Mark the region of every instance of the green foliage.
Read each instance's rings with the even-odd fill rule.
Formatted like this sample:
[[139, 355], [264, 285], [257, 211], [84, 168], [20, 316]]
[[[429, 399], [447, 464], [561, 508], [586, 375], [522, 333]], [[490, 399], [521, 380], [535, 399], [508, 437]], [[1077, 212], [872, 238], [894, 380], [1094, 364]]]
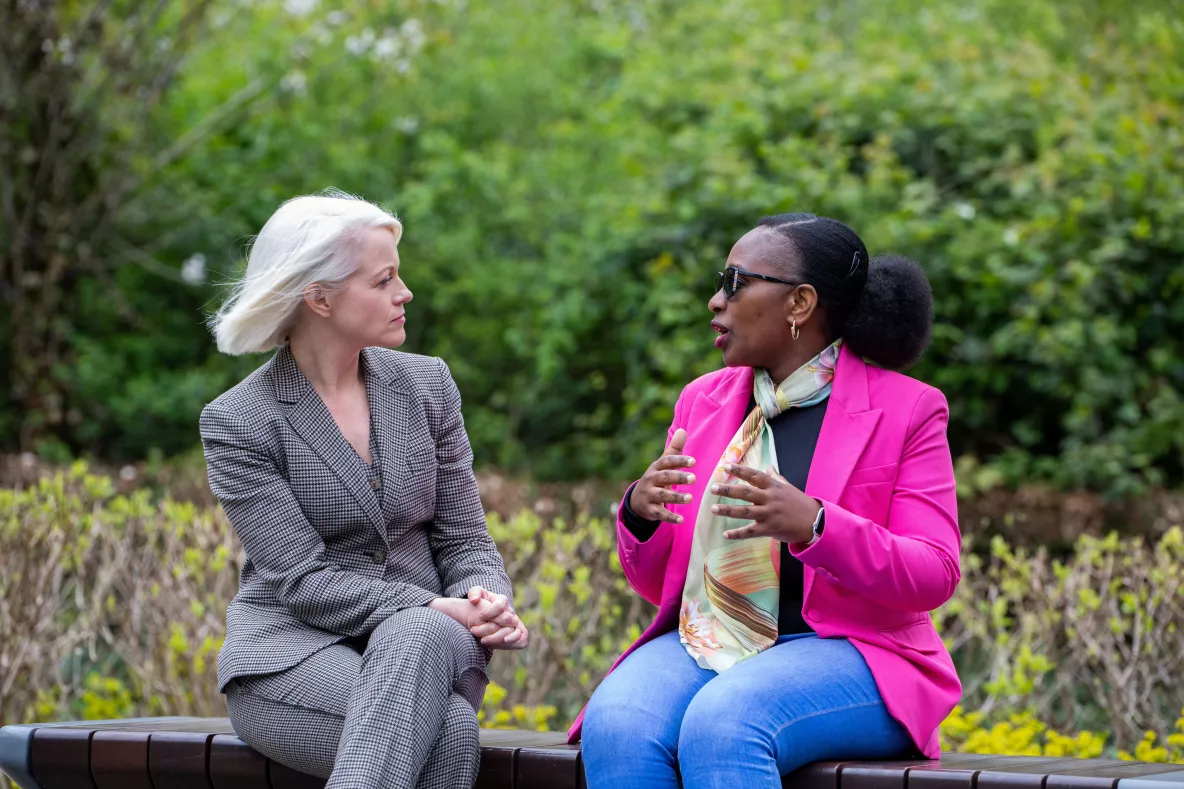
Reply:
[[[404, 274], [417, 296], [409, 311], [409, 350], [441, 355], [451, 364], [466, 401], [466, 421], [480, 462], [551, 478], [630, 477], [653, 458], [681, 386], [719, 363], [706, 330], [709, 283], [735, 240], [765, 213], [803, 209], [839, 217], [859, 229], [872, 250], [909, 253], [927, 268], [938, 302], [934, 346], [916, 374], [946, 390], [952, 406], [951, 442], [972, 488], [1036, 479], [1119, 494], [1184, 481], [1184, 268], [1184, 143], [1180, 19], [1160, 3], [982, 0], [914, 9], [902, 2], [599, 2], [374, 0], [343, 10], [268, 1], [212, 5], [208, 34], [182, 65], [172, 92], [151, 118], [154, 138], [190, 142], [174, 161], [132, 158], [145, 184], [119, 219], [129, 250], [114, 278], [84, 277], [69, 315], [75, 365], [66, 371], [74, 410], [59, 446], [121, 458], [190, 448], [199, 407], [259, 361], [219, 359], [200, 323], [218, 290], [159, 275], [200, 254], [218, 282], [234, 276], [239, 247], [283, 198], [333, 185], [388, 202], [405, 221]], [[32, 413], [0, 415], [0, 426], [38, 418]]]
[[[223, 717], [226, 709], [215, 682], [215, 659], [223, 637], [225, 607], [236, 588], [242, 554], [222, 511], [151, 498], [144, 492], [117, 495], [111, 480], [77, 466], [25, 490], [0, 489], [0, 633], [0, 682], [9, 683], [0, 708], [0, 722], [179, 714]], [[987, 556], [964, 551], [962, 581], [953, 600], [933, 615], [964, 683], [963, 703], [942, 726], [946, 748], [976, 752], [1085, 756], [1126, 751], [1140, 760], [1181, 760], [1184, 743], [1181, 630], [1184, 625], [1184, 532], [1175, 527], [1152, 543], [1131, 539], [1082, 537], [1066, 557], [1017, 549], [998, 539]], [[651, 621], [655, 609], [629, 590], [617, 558], [613, 522], [590, 516], [580, 498], [557, 505], [577, 515], [566, 519], [526, 511], [487, 517], [515, 587], [515, 608], [532, 632], [529, 650], [496, 654], [481, 715], [483, 726], [559, 730], [572, 720], [616, 658]]]

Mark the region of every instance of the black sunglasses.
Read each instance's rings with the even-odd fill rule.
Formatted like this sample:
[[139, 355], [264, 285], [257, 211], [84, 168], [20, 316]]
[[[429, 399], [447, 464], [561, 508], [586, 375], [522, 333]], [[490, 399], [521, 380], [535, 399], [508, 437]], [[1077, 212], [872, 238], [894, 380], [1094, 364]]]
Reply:
[[799, 283], [747, 271], [734, 266], [729, 266], [721, 272], [717, 272], [716, 287], [717, 291], [722, 289], [726, 297], [731, 298], [742, 286], [742, 277], [758, 279], [781, 284], [791, 285], [797, 287]]

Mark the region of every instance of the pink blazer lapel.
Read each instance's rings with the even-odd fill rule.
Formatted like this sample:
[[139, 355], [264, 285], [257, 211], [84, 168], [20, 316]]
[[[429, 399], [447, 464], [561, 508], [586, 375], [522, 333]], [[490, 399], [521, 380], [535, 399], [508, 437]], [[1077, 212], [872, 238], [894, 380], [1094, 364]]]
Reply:
[[[881, 409], [870, 409], [866, 363], [843, 344], [836, 368], [834, 384], [807, 480], [805, 492], [816, 499], [838, 503], [854, 468], [872, 436], [881, 416]], [[806, 567], [805, 597], [808, 597], [813, 579], [813, 572]]]

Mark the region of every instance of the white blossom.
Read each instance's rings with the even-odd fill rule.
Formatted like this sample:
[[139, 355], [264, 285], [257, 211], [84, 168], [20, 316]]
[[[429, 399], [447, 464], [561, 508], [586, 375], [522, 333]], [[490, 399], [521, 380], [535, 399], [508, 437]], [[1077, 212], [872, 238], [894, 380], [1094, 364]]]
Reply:
[[388, 34], [377, 40], [374, 45], [372, 53], [373, 57], [377, 59], [386, 60], [393, 59], [401, 54], [402, 47], [402, 43], [400, 39], [397, 35]]
[[306, 16], [314, 11], [319, 4], [319, 0], [285, 0], [284, 5], [284, 10], [291, 15], [301, 17]]
[[204, 282], [206, 274], [206, 256], [201, 253], [194, 253], [183, 262], [181, 270], [181, 279], [187, 283], [196, 285]]
[[350, 53], [356, 56], [360, 56], [366, 53], [371, 47], [375, 40], [375, 36], [374, 31], [370, 28], [366, 28], [360, 36], [351, 36], [346, 39], [345, 44], [346, 50]]
[[419, 51], [422, 47], [426, 40], [426, 36], [424, 32], [422, 24], [418, 19], [410, 18], [405, 21], [400, 28], [400, 32], [409, 49], [413, 52]]
[[302, 95], [306, 93], [307, 87], [307, 78], [304, 72], [298, 70], [290, 72], [283, 77], [280, 82], [280, 88], [286, 92], [298, 95]]

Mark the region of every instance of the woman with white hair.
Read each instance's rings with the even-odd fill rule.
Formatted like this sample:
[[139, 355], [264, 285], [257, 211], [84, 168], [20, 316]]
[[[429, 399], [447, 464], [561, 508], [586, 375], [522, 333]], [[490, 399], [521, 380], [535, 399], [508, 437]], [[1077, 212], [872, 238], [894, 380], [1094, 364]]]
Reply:
[[406, 307], [413, 295], [400, 278], [398, 245], [403, 227], [393, 215], [370, 203], [337, 191], [288, 200], [270, 217], [252, 246], [245, 275], [211, 323], [220, 351], [231, 354], [277, 350], [268, 362], [203, 409], [200, 426], [211, 486], [247, 552], [238, 593], [228, 607], [226, 635], [217, 670], [234, 729], [249, 745], [284, 765], [328, 779], [328, 787], [471, 787], [479, 765], [477, 709], [483, 697], [490, 649], [525, 649], [529, 635], [512, 608], [510, 582], [484, 520], [456, 386], [443, 360], [389, 350], [405, 342]]

